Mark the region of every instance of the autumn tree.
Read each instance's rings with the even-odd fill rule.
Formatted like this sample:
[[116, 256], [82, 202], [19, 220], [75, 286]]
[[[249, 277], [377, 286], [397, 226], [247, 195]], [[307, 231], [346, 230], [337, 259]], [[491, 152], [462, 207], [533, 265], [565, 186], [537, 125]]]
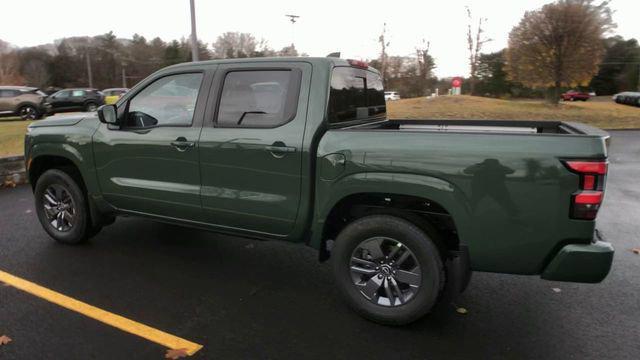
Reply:
[[549, 87], [553, 90], [549, 99], [553, 104], [558, 102], [562, 86], [586, 85], [598, 71], [598, 66], [604, 53], [603, 41], [605, 36], [614, 26], [607, 0], [598, 4], [591, 0], [560, 0], [544, 6], [538, 10], [526, 12], [522, 20], [510, 31], [507, 55], [507, 70], [511, 79], [532, 87]]
[[9, 52], [0, 53], [0, 85], [23, 85], [24, 80], [20, 73], [20, 66], [18, 54], [14, 50]]

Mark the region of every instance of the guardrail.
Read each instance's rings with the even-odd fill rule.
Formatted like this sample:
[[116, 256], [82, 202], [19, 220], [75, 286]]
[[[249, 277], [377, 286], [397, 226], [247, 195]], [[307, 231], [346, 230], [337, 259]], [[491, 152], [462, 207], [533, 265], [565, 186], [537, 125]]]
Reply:
[[21, 156], [12, 156], [8, 157], [0, 158], [0, 186], [7, 187], [11, 187], [28, 182], [25, 169], [24, 156], [20, 155]]

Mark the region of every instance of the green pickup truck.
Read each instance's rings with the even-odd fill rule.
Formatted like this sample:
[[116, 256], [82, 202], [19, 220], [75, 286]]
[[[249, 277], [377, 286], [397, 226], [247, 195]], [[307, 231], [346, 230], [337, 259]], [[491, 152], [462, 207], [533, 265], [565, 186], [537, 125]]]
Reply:
[[472, 271], [535, 275], [549, 280], [597, 283], [609, 273], [614, 251], [611, 245], [598, 237], [594, 221], [603, 199], [607, 170], [607, 132], [577, 123], [546, 121], [448, 121], [387, 119], [381, 74], [363, 62], [333, 58], [266, 58], [205, 61], [165, 67], [139, 83], [114, 105], [105, 105], [96, 113], [31, 123], [25, 141], [26, 167], [34, 192], [38, 218], [49, 235], [59, 242], [73, 244], [87, 240], [120, 215], [140, 216], [155, 220], [263, 240], [280, 240], [303, 243], [318, 250], [320, 262], [330, 259], [337, 284], [350, 306], [367, 318], [385, 324], [405, 324], [422, 317], [439, 300], [454, 297], [466, 288]]

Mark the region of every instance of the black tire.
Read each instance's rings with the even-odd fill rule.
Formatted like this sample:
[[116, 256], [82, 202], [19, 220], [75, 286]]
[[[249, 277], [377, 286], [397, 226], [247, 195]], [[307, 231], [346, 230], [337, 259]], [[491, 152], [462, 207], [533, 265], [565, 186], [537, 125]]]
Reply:
[[23, 120], [36, 120], [40, 118], [41, 116], [40, 112], [39, 112], [35, 106], [31, 105], [24, 105], [19, 108], [18, 112], [18, 116]]
[[94, 102], [89, 102], [84, 105], [84, 111], [87, 112], [93, 112], [97, 111], [98, 105]]
[[[441, 255], [431, 237], [413, 224], [403, 219], [385, 215], [373, 215], [356, 220], [343, 229], [337, 238], [331, 255], [332, 259], [334, 276], [341, 292], [349, 305], [357, 312], [364, 317], [375, 322], [387, 325], [404, 325], [417, 320], [430, 311], [436, 303], [443, 288], [445, 280], [444, 269]], [[412, 298], [393, 306], [383, 305], [374, 302], [361, 293], [361, 289], [355, 284], [351, 270], [352, 264], [352, 257], [356, 248], [360, 249], [363, 243], [378, 237], [395, 240], [409, 249], [419, 266], [420, 284]]]
[[[98, 233], [101, 228], [92, 226], [89, 214], [89, 210], [85, 195], [82, 189], [76, 180], [66, 172], [58, 169], [50, 169], [41, 175], [36, 184], [34, 192], [37, 216], [45, 231], [55, 240], [61, 243], [73, 245], [83, 243]], [[53, 192], [62, 193], [62, 195], [54, 197], [57, 203], [72, 204], [72, 207], [66, 209], [67, 219], [63, 219], [59, 222], [65, 224], [57, 228], [58, 222], [57, 217], [50, 212], [60, 212], [61, 207], [56, 207], [52, 210], [52, 202], [44, 195], [49, 195]], [[56, 218], [55, 226], [52, 218]], [[45, 207], [49, 207], [49, 212]], [[69, 217], [73, 218], [69, 221]]]

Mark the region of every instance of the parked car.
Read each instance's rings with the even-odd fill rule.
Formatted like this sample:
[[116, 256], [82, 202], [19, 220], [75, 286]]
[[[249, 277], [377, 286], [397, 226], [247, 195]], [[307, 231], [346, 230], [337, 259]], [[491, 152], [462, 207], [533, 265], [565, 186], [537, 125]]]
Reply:
[[385, 90], [384, 95], [385, 100], [391, 101], [396, 100], [400, 100], [400, 96], [398, 92], [392, 91], [386, 91]]
[[101, 92], [96, 89], [84, 88], [74, 88], [61, 90], [51, 95], [47, 98], [47, 102], [51, 105], [50, 113], [52, 114], [61, 112], [76, 111], [95, 112], [99, 106], [104, 105], [104, 97]]
[[47, 95], [37, 88], [20, 86], [0, 86], [0, 116], [18, 116], [23, 120], [34, 120], [42, 118], [48, 111], [48, 105], [45, 101]]
[[574, 90], [570, 90], [562, 94], [561, 95], [562, 100], [565, 101], [577, 101], [575, 100], [585, 101], [589, 100], [591, 96], [590, 93], [586, 92], [582, 92]]
[[602, 281], [610, 270], [614, 249], [595, 233], [595, 219], [603, 200], [607, 171], [607, 132], [578, 123], [549, 121], [520, 121], [388, 120], [380, 73], [363, 62], [331, 58], [263, 58], [218, 60], [172, 66], [156, 72], [135, 86], [115, 105], [105, 105], [95, 113], [31, 123], [25, 141], [25, 162], [33, 189], [38, 219], [47, 233], [60, 243], [75, 244], [88, 240], [120, 215], [142, 216], [164, 222], [257, 239], [299, 242], [317, 249], [320, 261], [331, 260], [337, 286], [349, 305], [369, 319], [386, 324], [405, 324], [424, 316], [438, 300], [453, 298], [466, 288], [472, 270], [539, 276], [547, 280], [596, 283]]
[[103, 93], [104, 97], [105, 104], [114, 104], [130, 89], [126, 88], [108, 88], [110, 89], [106, 89], [102, 90], [102, 95]]
[[616, 103], [635, 106], [639, 106], [640, 108], [640, 92], [624, 92], [616, 94], [611, 98], [616, 102]]

